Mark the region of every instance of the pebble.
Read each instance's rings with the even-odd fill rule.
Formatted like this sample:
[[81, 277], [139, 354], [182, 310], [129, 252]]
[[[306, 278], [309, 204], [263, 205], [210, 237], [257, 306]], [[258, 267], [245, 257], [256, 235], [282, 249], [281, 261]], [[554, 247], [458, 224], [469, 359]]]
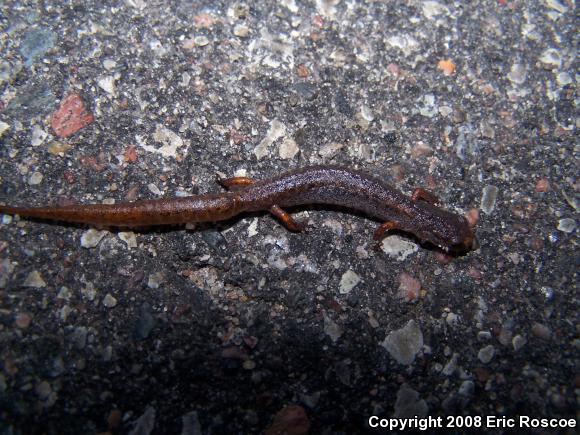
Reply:
[[473, 381], [469, 380], [465, 380], [461, 385], [458, 391], [459, 394], [463, 396], [468, 397], [472, 396], [475, 388], [475, 385]]
[[532, 326], [531, 331], [533, 335], [537, 337], [545, 340], [549, 340], [551, 337], [552, 333], [549, 327], [537, 322], [535, 322]]
[[417, 354], [423, 346], [423, 334], [417, 323], [413, 320], [410, 320], [403, 328], [390, 332], [381, 344], [398, 363], [405, 365], [409, 365], [413, 363]]
[[490, 362], [493, 358], [495, 354], [495, 349], [493, 345], [489, 345], [482, 348], [480, 349], [478, 353], [478, 358], [482, 363], [486, 364]]
[[412, 254], [419, 251], [417, 243], [414, 243], [409, 240], [404, 238], [397, 235], [388, 235], [382, 240], [381, 247], [382, 251], [388, 256], [397, 260], [398, 261], [403, 261]]
[[477, 337], [478, 335], [478, 340], [483, 341], [485, 341], [491, 339], [492, 336], [490, 332], [488, 331], [479, 331]]
[[194, 37], [194, 41], [195, 45], [202, 47], [208, 45], [210, 41], [209, 40], [206, 36], [202, 35]]
[[556, 69], [560, 68], [562, 61], [561, 56], [558, 50], [550, 48], [544, 51], [540, 57], [540, 61], [548, 68], [552, 69]]
[[104, 298], [102, 303], [103, 303], [104, 306], [108, 308], [112, 308], [116, 306], [117, 304], [117, 299], [113, 297], [110, 293], [107, 293]]
[[28, 274], [23, 284], [24, 287], [41, 288], [46, 287], [46, 283], [43, 279], [38, 271], [34, 270]]
[[318, 95], [318, 91], [316, 86], [310, 83], [304, 82], [300, 82], [295, 84], [293, 88], [298, 95], [308, 101], [314, 101]]
[[203, 434], [197, 411], [191, 411], [181, 417], [182, 422], [182, 426], [181, 435], [201, 435]]
[[75, 93], [72, 93], [65, 97], [62, 101], [59, 107], [53, 114], [51, 118], [51, 126], [55, 133], [60, 138], [67, 138], [94, 121], [94, 117], [92, 113], [86, 111], [84, 103], [79, 95]]
[[512, 345], [514, 349], [516, 352], [523, 348], [527, 342], [526, 338], [518, 334], [519, 335], [514, 336], [512, 340]]
[[0, 121], [0, 138], [10, 127], [10, 125], [2, 121]]
[[343, 332], [340, 326], [335, 322], [325, 313], [323, 313], [324, 325], [324, 332], [329, 336], [333, 343], [336, 343], [341, 336]]
[[252, 370], [256, 368], [256, 363], [252, 360], [249, 359], [243, 362], [243, 368], [246, 370]]
[[152, 289], [158, 289], [166, 280], [165, 274], [162, 272], [155, 272], [157, 273], [150, 274], [148, 279], [147, 286]]
[[558, 230], [566, 233], [570, 233], [574, 232], [577, 226], [577, 225], [575, 220], [570, 218], [565, 218], [559, 220], [557, 228]]
[[42, 145], [48, 136], [48, 132], [47, 134], [40, 126], [36, 125], [35, 124], [32, 131], [31, 144], [33, 147], [37, 147], [41, 145]]
[[510, 81], [515, 84], [520, 85], [524, 83], [526, 79], [527, 73], [525, 66], [521, 64], [512, 64], [510, 71], [507, 76]]
[[442, 374], [447, 377], [451, 376], [455, 373], [457, 369], [457, 365], [459, 357], [459, 353], [453, 353], [452, 357], [451, 358], [448, 363], [444, 366], [442, 370]]
[[85, 348], [87, 342], [88, 330], [87, 328], [83, 326], [78, 326], [80, 327], [75, 327], [71, 336], [71, 340], [74, 345], [77, 349], [81, 350]]
[[43, 175], [39, 172], [36, 171], [32, 173], [28, 179], [28, 184], [31, 185], [38, 185], [42, 182], [43, 178]]
[[293, 158], [297, 155], [300, 150], [297, 144], [293, 139], [288, 137], [283, 140], [281, 146], [280, 144], [279, 153], [280, 158], [289, 160]]
[[156, 415], [156, 411], [154, 407], [148, 406], [143, 414], [135, 421], [133, 425], [133, 429], [129, 433], [129, 435], [148, 435], [152, 433], [155, 426]]
[[277, 119], [273, 119], [270, 123], [269, 129], [265, 136], [260, 142], [254, 149], [253, 151], [257, 158], [259, 160], [263, 158], [268, 155], [268, 150], [271, 145], [277, 140], [285, 136], [286, 134], [286, 128], [284, 124]]
[[305, 435], [309, 433], [310, 429], [310, 422], [304, 408], [298, 405], [289, 405], [281, 409], [274, 417], [272, 425], [265, 429], [264, 435], [279, 435], [283, 434], [290, 435]]
[[137, 239], [135, 233], [133, 232], [119, 232], [118, 235], [119, 239], [126, 243], [126, 244], [129, 249], [136, 248], [138, 247]]
[[413, 389], [407, 384], [403, 384], [397, 392], [397, 396], [394, 408], [394, 417], [399, 418], [421, 418], [427, 415], [428, 411], [428, 406], [425, 400], [421, 399], [418, 392]]
[[245, 38], [249, 36], [250, 32], [250, 28], [247, 26], [243, 24], [238, 24], [234, 27], [233, 32], [233, 34], [238, 37], [243, 38]]
[[144, 340], [148, 338], [154, 326], [154, 318], [151, 312], [151, 306], [147, 302], [143, 303], [139, 309], [139, 316], [136, 323], [135, 330], [135, 335], [138, 340]]
[[488, 215], [492, 213], [495, 208], [498, 191], [498, 187], [491, 185], [486, 185], [483, 190], [482, 195], [480, 206], [481, 210]]
[[99, 78], [97, 82], [98, 86], [108, 94], [111, 95], [116, 95], [115, 77], [111, 76], [105, 76], [100, 78]]
[[340, 294], [348, 294], [356, 285], [360, 283], [361, 279], [358, 274], [350, 269], [342, 275], [341, 280], [339, 286], [339, 290]]
[[90, 229], [86, 231], [81, 235], [81, 246], [88, 249], [96, 247], [103, 238], [108, 233], [105, 230], [101, 231], [94, 229]]
[[47, 399], [50, 395], [52, 391], [52, 387], [48, 381], [43, 381], [36, 385], [35, 390], [36, 393], [38, 397], [42, 400], [43, 400]]
[[19, 313], [16, 317], [15, 322], [16, 326], [20, 329], [27, 329], [30, 325], [32, 321], [32, 317], [30, 314], [26, 313]]
[[405, 272], [404, 272], [399, 275], [399, 280], [400, 284], [398, 290], [398, 297], [403, 300], [407, 302], [411, 302], [415, 301], [419, 298], [421, 287], [421, 282], [411, 275]]
[[44, 54], [54, 46], [57, 36], [54, 32], [49, 29], [42, 27], [37, 27], [25, 33], [19, 49], [24, 60], [24, 64], [28, 67], [35, 63], [39, 59], [44, 56]]

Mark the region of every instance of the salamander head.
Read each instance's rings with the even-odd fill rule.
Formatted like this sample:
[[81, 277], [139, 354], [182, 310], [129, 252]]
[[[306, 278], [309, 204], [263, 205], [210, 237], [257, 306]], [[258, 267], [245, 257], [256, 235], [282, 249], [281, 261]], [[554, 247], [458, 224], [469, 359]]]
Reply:
[[457, 254], [468, 252], [472, 247], [474, 243], [475, 237], [473, 229], [469, 224], [466, 218], [444, 210], [438, 209], [436, 214], [428, 213], [431, 215], [422, 222], [421, 229], [415, 232], [421, 239], [429, 242], [448, 252]]

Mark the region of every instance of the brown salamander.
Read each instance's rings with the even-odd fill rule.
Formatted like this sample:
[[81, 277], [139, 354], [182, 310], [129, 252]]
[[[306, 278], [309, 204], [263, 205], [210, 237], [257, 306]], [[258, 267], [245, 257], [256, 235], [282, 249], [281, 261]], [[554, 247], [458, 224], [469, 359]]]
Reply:
[[458, 252], [466, 252], [471, 248], [474, 237], [474, 233], [466, 218], [435, 206], [437, 199], [427, 191], [417, 188], [410, 197], [379, 180], [357, 171], [327, 165], [296, 170], [268, 180], [257, 181], [244, 177], [237, 177], [219, 180], [229, 191], [225, 193], [197, 195], [180, 198], [145, 200], [115, 204], [99, 204], [38, 207], [33, 208], [25, 207], [0, 206], [0, 213], [15, 214], [25, 217], [99, 226], [124, 227], [135, 227], [218, 221], [225, 220], [243, 212], [270, 211], [291, 231], [300, 231], [301, 227], [282, 208], [311, 204], [324, 204], [335, 205], [357, 210], [383, 222], [376, 231], [375, 238], [380, 240], [385, 231], [395, 229], [410, 233], [443, 249]]

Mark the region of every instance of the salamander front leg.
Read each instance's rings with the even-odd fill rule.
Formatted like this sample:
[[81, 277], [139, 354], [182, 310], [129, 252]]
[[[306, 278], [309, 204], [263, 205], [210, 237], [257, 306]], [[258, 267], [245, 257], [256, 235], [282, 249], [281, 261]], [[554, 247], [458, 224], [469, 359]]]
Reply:
[[439, 202], [437, 196], [425, 189], [421, 188], [416, 188], [411, 195], [411, 199], [414, 201], [421, 200], [433, 205]]
[[289, 231], [296, 232], [301, 232], [304, 226], [298, 223], [285, 211], [277, 205], [273, 205], [269, 210]]
[[375, 249], [376, 251], [380, 251], [381, 247], [381, 243], [384, 236], [385, 232], [391, 230], [398, 229], [398, 225], [394, 222], [390, 222], [390, 221], [382, 224], [377, 228], [374, 234], [373, 238], [376, 242]]
[[217, 182], [225, 188], [229, 190], [238, 190], [245, 187], [255, 183], [255, 180], [248, 177], [243, 177], [221, 178], [217, 177]]

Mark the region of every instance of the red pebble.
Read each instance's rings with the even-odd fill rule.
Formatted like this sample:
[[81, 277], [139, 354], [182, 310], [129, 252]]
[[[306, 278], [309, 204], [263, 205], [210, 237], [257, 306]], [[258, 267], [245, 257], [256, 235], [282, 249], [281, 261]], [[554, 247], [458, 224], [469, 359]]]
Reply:
[[94, 121], [94, 117], [92, 113], [86, 111], [85, 105], [79, 95], [73, 92], [64, 98], [58, 110], [52, 114], [51, 126], [57, 136], [61, 138], [67, 138]]

